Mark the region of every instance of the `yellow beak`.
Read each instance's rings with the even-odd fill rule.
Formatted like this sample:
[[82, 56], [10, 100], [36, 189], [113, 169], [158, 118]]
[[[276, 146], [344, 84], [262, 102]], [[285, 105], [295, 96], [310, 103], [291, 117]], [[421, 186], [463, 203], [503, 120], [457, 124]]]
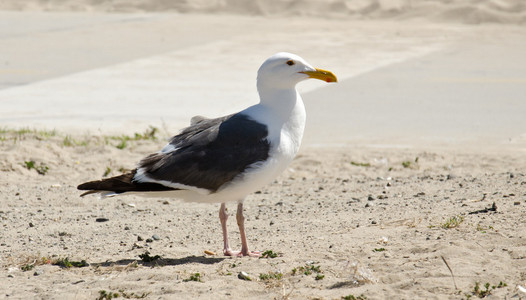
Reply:
[[336, 76], [331, 72], [326, 70], [316, 68], [316, 71], [309, 71], [299, 72], [308, 75], [310, 79], [311, 78], [322, 80], [328, 82], [336, 82], [338, 81]]

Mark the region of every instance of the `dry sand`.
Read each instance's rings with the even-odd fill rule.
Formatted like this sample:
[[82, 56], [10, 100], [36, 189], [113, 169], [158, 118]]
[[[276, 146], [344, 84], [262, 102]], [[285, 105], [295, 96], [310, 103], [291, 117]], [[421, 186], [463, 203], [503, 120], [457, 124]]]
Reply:
[[[101, 200], [93, 196], [81, 198], [75, 188], [77, 183], [100, 177], [110, 168], [109, 175], [119, 174], [120, 168], [131, 168], [138, 159], [163, 145], [163, 140], [131, 141], [123, 150], [117, 149], [118, 139], [84, 136], [68, 140], [88, 145], [69, 146], [64, 136], [39, 133], [16, 134], [2, 133], [1, 160], [0, 214], [3, 226], [0, 258], [2, 270], [1, 297], [12, 299], [95, 299], [102, 290], [128, 295], [146, 295], [153, 299], [209, 298], [226, 299], [337, 299], [350, 295], [363, 295], [370, 299], [461, 299], [472, 293], [476, 283], [497, 285], [502, 281], [508, 286], [491, 290], [495, 300], [520, 294], [516, 286], [526, 284], [526, 234], [525, 230], [526, 182], [524, 153], [515, 151], [463, 151], [448, 149], [383, 149], [355, 146], [351, 148], [304, 149], [287, 171], [273, 183], [247, 199], [246, 209], [249, 243], [253, 249], [273, 251], [280, 254], [277, 258], [230, 258], [219, 255], [204, 255], [205, 250], [221, 253], [222, 240], [218, 217], [218, 205], [183, 203], [170, 199], [148, 199], [130, 196]], [[43, 257], [52, 261], [67, 258], [72, 261], [86, 260], [89, 266], [68, 269], [42, 262]], [[35, 160], [35, 167], [48, 166], [50, 171], [40, 176], [35, 169], [27, 170], [24, 161]], [[163, 257], [154, 263], [144, 263], [138, 256], [146, 252]], [[303, 275], [300, 267], [319, 267], [323, 279], [315, 280], [317, 273]], [[229, 225], [234, 246], [239, 247], [237, 226], [231, 217]], [[452, 228], [443, 228], [453, 216], [464, 221]], [[270, 272], [283, 274], [279, 279], [264, 280], [259, 277]], [[237, 279], [241, 271], [247, 272], [253, 281]], [[199, 272], [202, 282], [184, 281]], [[494, 202], [497, 210], [470, 214], [491, 207]], [[28, 264], [36, 266], [28, 271], [21, 270]], [[453, 278], [442, 258], [444, 258], [454, 274]], [[108, 222], [97, 222], [96, 218], [108, 218]], [[155, 234], [161, 239], [147, 242]]]
[[[123, 298], [174, 299], [341, 299], [352, 295], [359, 299], [464, 299], [487, 295], [475, 292], [475, 285], [490, 283], [491, 299], [525, 299], [526, 295], [517, 286], [526, 286], [526, 186], [524, 81], [525, 3], [513, 0], [373, 1], [187, 1], [1, 0], [0, 11], [0, 55], [6, 60], [0, 72], [0, 163], [0, 299], [98, 299], [102, 291], [118, 293]], [[221, 256], [222, 242], [217, 205], [183, 203], [173, 199], [151, 199], [129, 196], [101, 200], [92, 195], [81, 199], [75, 185], [132, 168], [141, 157], [155, 151], [195, 113], [219, 115], [255, 102], [254, 71], [265, 57], [278, 50], [293, 51], [339, 75], [343, 82], [325, 89], [301, 86], [309, 114], [305, 145], [288, 170], [274, 182], [246, 199], [245, 208], [249, 245], [255, 250], [278, 252], [278, 258], [230, 258]], [[122, 135], [144, 130], [150, 123], [162, 128], [156, 140], [128, 140], [122, 150]], [[66, 259], [86, 262], [88, 266], [65, 268], [53, 264]], [[239, 248], [237, 225], [230, 218], [231, 242]], [[158, 260], [146, 263], [139, 255], [147, 253]], [[238, 279], [239, 272], [246, 272], [252, 281]], [[37, 130], [26, 132], [13, 129], [28, 126]], [[210, 90], [220, 97], [209, 103]], [[199, 272], [201, 282], [187, 280]], [[151, 103], [167, 105], [156, 109]], [[227, 64], [229, 72], [219, 73]]]

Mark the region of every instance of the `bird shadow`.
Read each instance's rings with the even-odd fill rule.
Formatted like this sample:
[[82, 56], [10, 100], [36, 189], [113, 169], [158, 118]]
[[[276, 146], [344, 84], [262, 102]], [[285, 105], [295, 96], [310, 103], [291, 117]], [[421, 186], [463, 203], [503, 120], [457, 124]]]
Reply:
[[154, 259], [150, 261], [146, 261], [138, 259], [124, 259], [113, 261], [107, 261], [99, 263], [90, 263], [91, 266], [100, 267], [123, 266], [127, 266], [133, 263], [137, 263], [137, 265], [147, 266], [151, 267], [174, 266], [196, 263], [206, 265], [210, 265], [218, 263], [224, 260], [226, 258], [219, 258], [199, 256], [188, 256], [181, 258], [160, 258]]

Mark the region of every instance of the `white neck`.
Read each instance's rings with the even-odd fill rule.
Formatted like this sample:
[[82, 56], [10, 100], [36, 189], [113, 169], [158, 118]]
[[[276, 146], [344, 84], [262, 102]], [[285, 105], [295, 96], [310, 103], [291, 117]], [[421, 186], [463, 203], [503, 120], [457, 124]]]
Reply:
[[281, 120], [285, 121], [289, 118], [297, 104], [298, 100], [302, 102], [301, 98], [295, 88], [289, 89], [272, 89], [262, 88], [258, 87], [258, 90], [260, 98], [260, 104], [272, 110], [272, 113], [280, 117]]
[[273, 120], [268, 124], [270, 136], [276, 137], [277, 143], [290, 148], [292, 156], [298, 151], [303, 135], [306, 119], [306, 114], [304, 105], [301, 97], [295, 88], [284, 89], [266, 88], [258, 85], [258, 90], [260, 97], [260, 102], [257, 106], [264, 112], [262, 115], [266, 115], [266, 120]]

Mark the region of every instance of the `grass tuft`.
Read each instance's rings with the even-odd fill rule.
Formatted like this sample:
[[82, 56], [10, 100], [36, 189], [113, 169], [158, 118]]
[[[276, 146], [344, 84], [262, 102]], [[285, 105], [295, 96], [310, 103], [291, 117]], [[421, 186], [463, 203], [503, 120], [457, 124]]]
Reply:
[[44, 175], [49, 171], [49, 167], [43, 163], [40, 163], [38, 166], [34, 160], [30, 160], [28, 161], [24, 161], [25, 168], [26, 167], [28, 170], [35, 169], [39, 175]]
[[260, 258], [274, 258], [278, 257], [278, 254], [274, 252], [271, 250], [267, 250], [263, 252]]
[[56, 265], [62, 268], [70, 268], [74, 267], [79, 268], [89, 266], [89, 264], [85, 261], [87, 260], [75, 261], [69, 261], [69, 258], [65, 257], [67, 258], [60, 258], [53, 262], [51, 263], [54, 265]]
[[444, 223], [440, 226], [445, 229], [449, 229], [457, 227], [464, 221], [464, 217], [460, 215], [456, 216], [454, 216], [450, 218]]
[[281, 280], [283, 276], [283, 274], [278, 272], [271, 272], [267, 273], [263, 273], [259, 275], [259, 279], [264, 281], [277, 280]]
[[191, 281], [202, 282], [201, 275], [200, 273], [193, 273], [195, 274], [191, 274], [189, 278], [183, 280], [183, 282], [187, 282]]

